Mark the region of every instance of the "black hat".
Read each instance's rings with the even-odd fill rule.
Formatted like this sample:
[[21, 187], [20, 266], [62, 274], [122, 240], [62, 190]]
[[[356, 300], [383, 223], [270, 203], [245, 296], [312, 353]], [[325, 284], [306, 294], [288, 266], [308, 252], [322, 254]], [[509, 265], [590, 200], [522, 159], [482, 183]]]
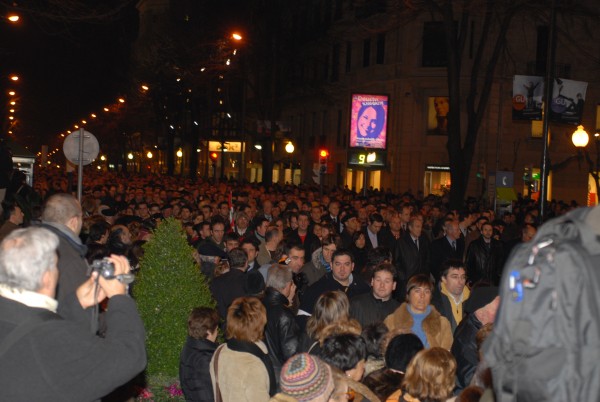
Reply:
[[344, 224], [349, 220], [353, 218], [357, 218], [357, 215], [353, 213], [349, 213], [345, 215], [344, 216], [341, 220], [342, 224]]
[[481, 287], [477, 287], [472, 290], [470, 295], [468, 299], [463, 303], [463, 308], [466, 313], [472, 313], [492, 302], [499, 294], [498, 287], [488, 286], [483, 286]]

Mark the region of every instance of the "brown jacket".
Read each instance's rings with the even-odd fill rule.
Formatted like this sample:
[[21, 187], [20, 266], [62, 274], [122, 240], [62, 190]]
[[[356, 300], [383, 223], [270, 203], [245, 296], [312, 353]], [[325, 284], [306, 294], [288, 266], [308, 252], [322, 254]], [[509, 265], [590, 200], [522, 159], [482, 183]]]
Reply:
[[[453, 341], [451, 326], [448, 320], [444, 317], [431, 304], [431, 312], [423, 321], [422, 325], [430, 347], [441, 347], [449, 351]], [[408, 309], [407, 303], [403, 303], [395, 312], [386, 317], [384, 323], [390, 331], [396, 331], [400, 330], [407, 333], [411, 332], [413, 324], [413, 319]]]

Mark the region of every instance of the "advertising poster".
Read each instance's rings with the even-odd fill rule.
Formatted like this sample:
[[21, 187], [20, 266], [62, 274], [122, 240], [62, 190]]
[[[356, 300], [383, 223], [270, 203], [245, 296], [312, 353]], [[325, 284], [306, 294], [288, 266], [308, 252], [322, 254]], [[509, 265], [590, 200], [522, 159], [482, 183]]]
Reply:
[[587, 87], [587, 82], [583, 82], [557, 78], [553, 82], [553, 90], [552, 101], [550, 105], [550, 120], [558, 122], [576, 125], [581, 124], [582, 115], [584, 106]]
[[444, 96], [428, 97], [427, 112], [428, 119], [427, 126], [427, 135], [448, 135], [448, 124], [449, 102], [448, 97]]
[[387, 141], [388, 99], [388, 95], [353, 94], [351, 104], [350, 144], [350, 147], [359, 147], [377, 149], [386, 149]]
[[542, 120], [542, 111], [544, 88], [544, 82], [543, 77], [535, 76], [515, 75], [513, 79], [513, 96], [512, 100], [513, 110], [513, 120]]

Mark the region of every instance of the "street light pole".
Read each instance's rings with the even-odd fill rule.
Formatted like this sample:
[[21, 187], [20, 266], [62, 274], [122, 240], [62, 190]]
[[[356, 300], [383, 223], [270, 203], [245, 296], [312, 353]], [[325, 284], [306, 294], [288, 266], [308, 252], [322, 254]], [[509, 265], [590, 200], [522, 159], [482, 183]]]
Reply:
[[549, 162], [548, 158], [549, 136], [549, 128], [550, 106], [552, 100], [554, 75], [556, 32], [556, 23], [555, 0], [552, 0], [551, 6], [551, 10], [548, 46], [548, 51], [546, 63], [545, 92], [543, 128], [543, 149], [541, 165], [541, 177], [539, 201], [540, 222], [543, 223], [546, 213], [546, 202], [548, 187], [548, 180]]

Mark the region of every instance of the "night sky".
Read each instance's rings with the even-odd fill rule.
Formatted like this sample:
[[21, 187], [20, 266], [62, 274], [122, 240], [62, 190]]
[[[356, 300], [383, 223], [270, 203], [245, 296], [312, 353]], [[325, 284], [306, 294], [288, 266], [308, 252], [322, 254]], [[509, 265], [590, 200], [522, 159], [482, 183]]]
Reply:
[[130, 48], [137, 34], [137, 14], [135, 2], [131, 2], [117, 17], [104, 21], [82, 22], [78, 16], [64, 19], [55, 17], [49, 18], [42, 14], [22, 12], [20, 22], [14, 26], [2, 21], [0, 28], [0, 67], [4, 77], [16, 72], [21, 78], [16, 84], [8, 84], [9, 88], [14, 88], [20, 96], [16, 116], [22, 124], [16, 132], [17, 142], [30, 146], [30, 150], [37, 151], [41, 144], [47, 144], [78, 121], [94, 112], [98, 113], [105, 104], [114, 103], [118, 96], [125, 93], [128, 89], [129, 59]]

